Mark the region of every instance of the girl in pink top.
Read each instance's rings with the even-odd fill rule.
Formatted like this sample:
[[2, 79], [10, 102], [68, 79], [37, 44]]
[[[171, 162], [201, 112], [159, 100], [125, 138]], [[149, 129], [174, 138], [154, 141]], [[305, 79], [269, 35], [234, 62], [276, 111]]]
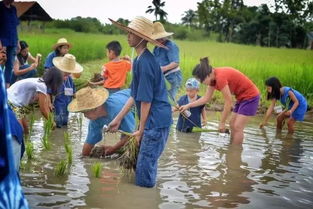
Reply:
[[207, 56], [206, 58], [200, 59], [200, 63], [193, 69], [193, 76], [197, 78], [202, 83], [207, 85], [208, 87], [205, 95], [196, 101], [180, 107], [180, 111], [182, 112], [190, 108], [206, 104], [212, 97], [215, 90], [221, 91], [225, 101], [224, 108], [219, 125], [219, 132], [225, 132], [225, 123], [232, 107], [232, 95], [236, 96], [236, 103], [234, 107], [230, 122], [232, 144], [241, 144], [244, 138], [243, 131], [250, 117], [256, 114], [260, 98], [258, 89], [252, 81], [241, 72], [233, 68], [229, 67], [213, 68], [209, 64]]

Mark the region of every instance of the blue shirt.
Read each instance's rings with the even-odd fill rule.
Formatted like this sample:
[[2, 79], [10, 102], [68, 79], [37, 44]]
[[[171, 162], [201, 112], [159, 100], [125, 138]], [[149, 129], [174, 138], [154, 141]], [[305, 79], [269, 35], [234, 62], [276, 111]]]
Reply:
[[18, 24], [19, 26], [19, 21], [17, 15], [16, 9], [12, 4], [8, 9], [4, 4], [2, 0], [0, 3], [0, 39], [2, 43], [3, 46], [9, 46], [13, 47], [17, 46], [18, 36], [17, 29]]
[[[177, 124], [176, 129], [182, 132], [192, 132], [192, 128], [196, 125], [199, 127], [201, 127], [201, 114], [204, 107], [204, 105], [201, 105], [201, 106], [190, 108], [191, 115], [187, 118], [190, 119], [188, 120], [185, 118], [180, 114], [179, 117]], [[179, 98], [178, 105], [180, 106], [185, 105], [189, 103], [187, 94]], [[199, 99], [201, 97], [197, 95], [197, 99]], [[188, 121], [190, 120], [193, 122]]]
[[50, 52], [46, 58], [44, 66], [45, 70], [46, 68], [50, 68], [54, 66], [53, 62], [52, 62], [54, 57], [55, 57], [57, 56], [55, 51], [51, 52]]
[[289, 87], [284, 87], [284, 92], [281, 97], [280, 100], [281, 104], [290, 110], [292, 107], [294, 103], [290, 98], [288, 92], [291, 91], [294, 93], [299, 103], [299, 105], [296, 109], [292, 114], [291, 117], [298, 121], [303, 121], [305, 113], [307, 112], [307, 102], [305, 98], [302, 94], [295, 90]]
[[[24, 151], [23, 131], [23, 130], [14, 113], [11, 109], [7, 104], [5, 104], [3, 103], [7, 101], [4, 99], [6, 96], [6, 90], [3, 85], [3, 89], [1, 86], [0, 99], [0, 105], [3, 105], [6, 110], [8, 113], [9, 120], [10, 126], [11, 135], [15, 137], [19, 144], [23, 145], [22, 146], [21, 154], [23, 155]], [[5, 127], [3, 123], [3, 121], [1, 118], [0, 123], [0, 135], [4, 136], [6, 134], [5, 131]], [[2, 82], [4, 82], [4, 80], [1, 65], [0, 68], [0, 84], [2, 87]], [[0, 108], [0, 114], [2, 118], [4, 114], [4, 113], [2, 108]]]
[[149, 114], [145, 125], [145, 129], [159, 128], [163, 128], [168, 127], [172, 124], [172, 118], [171, 107], [168, 101], [167, 91], [166, 89], [164, 77], [160, 68], [154, 57], [150, 51], [146, 49], [141, 55], [140, 57], [136, 57], [133, 63], [133, 76], [131, 86], [131, 95], [134, 99], [136, 104], [138, 116], [140, 120], [141, 102], [151, 103], [150, 113]]
[[[87, 137], [85, 142], [93, 145], [101, 141], [102, 137], [102, 130], [104, 125], [108, 125], [116, 116], [122, 109], [125, 104], [129, 98], [130, 96], [130, 89], [124, 89], [126, 90], [122, 90], [110, 95], [106, 102], [103, 104], [106, 111], [108, 115], [104, 117], [101, 117], [95, 120], [91, 120], [89, 121], [88, 132]], [[133, 112], [129, 112], [123, 119], [121, 122], [119, 129], [125, 132], [127, 132], [132, 133], [135, 129], [135, 120]]]
[[167, 40], [164, 45], [168, 47], [168, 50], [161, 47], [156, 47], [154, 48], [153, 53], [157, 61], [160, 66], [165, 66], [171, 63], [172, 62], [179, 63], [179, 49], [176, 44], [172, 41], [171, 40]]

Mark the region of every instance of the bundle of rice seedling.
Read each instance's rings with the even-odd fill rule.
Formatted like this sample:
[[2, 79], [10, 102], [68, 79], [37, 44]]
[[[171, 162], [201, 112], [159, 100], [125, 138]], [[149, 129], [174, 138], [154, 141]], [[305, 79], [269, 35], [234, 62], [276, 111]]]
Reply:
[[[199, 132], [219, 132], [219, 130], [213, 129], [205, 129], [197, 127], [193, 127], [192, 132], [196, 133]], [[223, 132], [229, 134], [230, 133], [229, 129], [225, 129], [225, 132]]]
[[122, 147], [122, 155], [118, 158], [120, 161], [120, 165], [122, 169], [122, 173], [126, 175], [127, 176], [131, 174], [136, 167], [138, 152], [139, 154], [139, 147], [138, 147], [136, 138], [133, 136], [129, 136], [127, 143]]
[[102, 169], [103, 166], [101, 162], [96, 162], [92, 164], [91, 167], [92, 172], [94, 176], [94, 177], [99, 178], [101, 177], [101, 173]]
[[56, 166], [54, 170], [55, 177], [56, 176], [63, 176], [66, 172], [67, 165], [68, 165], [66, 160], [61, 160]]

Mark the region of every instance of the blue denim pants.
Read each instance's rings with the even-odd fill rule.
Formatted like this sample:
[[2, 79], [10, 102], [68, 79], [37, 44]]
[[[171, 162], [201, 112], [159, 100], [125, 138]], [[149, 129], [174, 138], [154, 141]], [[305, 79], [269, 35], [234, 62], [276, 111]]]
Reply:
[[8, 85], [10, 83], [13, 70], [13, 66], [16, 55], [16, 49], [18, 49], [14, 46], [15, 47], [10, 46], [7, 46], [6, 49], [7, 56], [7, 60], [5, 64], [5, 71], [4, 73], [5, 81]]
[[[34, 69], [22, 75], [18, 76], [17, 76], [13, 73], [12, 72], [11, 80], [11, 84], [15, 83], [17, 80], [21, 80], [23, 79], [36, 77], [37, 73], [37, 69]], [[20, 70], [26, 69], [30, 67], [30, 65], [28, 64], [24, 64], [26, 65], [20, 66]]]
[[145, 130], [141, 141], [140, 148], [137, 160], [136, 169], [136, 177], [135, 181], [136, 185], [143, 187], [154, 187], [156, 183], [157, 170], [158, 164], [158, 160], [162, 153], [164, 149], [169, 135], [170, 127], [164, 128], [157, 128]]
[[182, 75], [180, 70], [178, 71], [177, 71], [165, 76], [165, 77], [170, 84], [171, 86], [169, 90], [168, 89], [168, 93], [170, 94], [171, 99], [172, 99], [176, 100], [176, 96], [177, 92], [181, 85], [182, 79]]
[[69, 113], [67, 109], [67, 105], [63, 104], [54, 104], [55, 108], [54, 117], [57, 128], [62, 128], [60, 127], [65, 126], [69, 123], [68, 122]]

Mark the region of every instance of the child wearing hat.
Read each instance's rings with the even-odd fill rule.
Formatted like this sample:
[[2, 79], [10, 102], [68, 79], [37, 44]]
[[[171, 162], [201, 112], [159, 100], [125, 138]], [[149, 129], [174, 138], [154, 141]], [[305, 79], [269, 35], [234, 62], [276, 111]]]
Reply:
[[184, 105], [179, 108], [181, 112], [193, 107], [201, 106], [210, 101], [215, 90], [221, 91], [225, 102], [219, 126], [220, 133], [226, 131], [225, 124], [232, 107], [232, 94], [235, 95], [237, 101], [233, 110], [230, 122], [231, 134], [231, 139], [233, 144], [242, 144], [244, 137], [243, 131], [250, 118], [256, 114], [258, 107], [260, 97], [258, 88], [256, 86], [250, 79], [238, 70], [230, 67], [225, 67], [213, 68], [209, 65], [209, 61], [207, 57], [200, 59], [200, 63], [193, 69], [193, 76], [200, 80], [200, 82], [208, 86], [206, 94], [199, 99], [191, 103]]
[[[103, 88], [95, 88], [85, 87], [76, 92], [74, 100], [68, 105], [68, 110], [71, 112], [82, 112], [85, 117], [89, 119], [88, 130], [87, 136], [85, 142], [83, 146], [82, 153], [83, 156], [89, 156], [91, 153], [91, 151], [96, 144], [102, 140], [103, 136], [103, 127], [111, 122], [114, 118], [122, 109], [124, 105], [130, 97], [130, 89], [121, 90], [113, 94], [109, 94], [107, 90]], [[129, 112], [123, 119], [119, 125], [118, 129], [128, 133], [132, 133], [135, 128], [135, 119], [133, 113]], [[121, 148], [127, 141], [127, 136], [121, 134], [121, 140], [112, 146], [102, 146], [104, 155], [108, 155], [112, 154]]]
[[53, 64], [65, 74], [63, 83], [64, 84], [59, 87], [57, 95], [52, 99], [52, 101], [54, 108], [54, 113], [55, 117], [54, 118], [56, 123], [56, 127], [59, 128], [68, 124], [69, 111], [67, 109], [68, 104], [72, 101], [74, 95], [76, 90], [75, 85], [71, 76], [71, 74], [76, 73], [80, 73], [83, 71], [83, 67], [78, 63], [77, 64], [76, 59], [74, 55], [70, 54], [67, 54], [62, 57], [55, 57], [53, 60]]
[[147, 43], [149, 42], [162, 47], [166, 47], [159, 43], [152, 38], [153, 28], [153, 23], [149, 20], [143, 17], [137, 17], [133, 19], [127, 27], [110, 19], [111, 22], [119, 28], [128, 32], [128, 42], [129, 46], [134, 47], [137, 55], [133, 62], [131, 90], [131, 96], [121, 111], [109, 125], [108, 127], [110, 131], [116, 131], [125, 115], [128, 113], [135, 103], [139, 121], [139, 125], [138, 130], [133, 133], [140, 145], [139, 153], [137, 160], [135, 181], [136, 185], [144, 187], [154, 187], [156, 183], [158, 160], [164, 150], [168, 137], [172, 122], [171, 111], [171, 107], [169, 103], [163, 74], [154, 56], [147, 48]]
[[[201, 105], [196, 107], [190, 108], [190, 116], [180, 114], [178, 120], [176, 127], [178, 131], [189, 133], [187, 132], [192, 132], [193, 127], [201, 127], [201, 116], [203, 121], [203, 124], [206, 124], [207, 120], [206, 115], [205, 105]], [[199, 92], [199, 88], [200, 84], [195, 78], [191, 78], [186, 81], [185, 87], [186, 89], [186, 95], [181, 96], [177, 103], [178, 103], [179, 106], [185, 105], [195, 101], [201, 98], [197, 93]], [[176, 108], [174, 108], [174, 112], [175, 111], [179, 110]]]
[[152, 25], [154, 26], [153, 37], [156, 40], [167, 47], [167, 49], [163, 48], [164, 47], [154, 46], [153, 53], [158, 63], [161, 67], [161, 69], [166, 79], [170, 84], [170, 88], [168, 92], [172, 100], [175, 100], [177, 92], [181, 85], [182, 79], [182, 75], [181, 70], [179, 64], [180, 60], [179, 59], [179, 49], [175, 42], [168, 38], [174, 33], [165, 31], [164, 27], [161, 22], [156, 22]]

